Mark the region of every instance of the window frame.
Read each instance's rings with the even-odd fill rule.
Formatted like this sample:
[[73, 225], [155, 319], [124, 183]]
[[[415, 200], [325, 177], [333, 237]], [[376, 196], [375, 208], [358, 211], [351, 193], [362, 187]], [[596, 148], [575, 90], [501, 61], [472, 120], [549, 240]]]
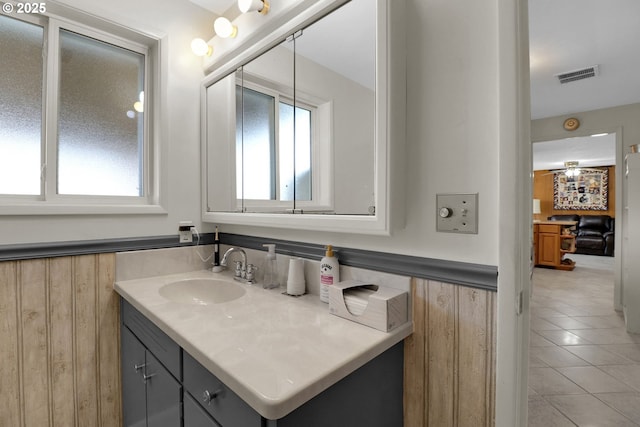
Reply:
[[[141, 214], [166, 213], [160, 189], [160, 143], [156, 125], [159, 114], [160, 74], [160, 61], [161, 39], [113, 24], [64, 6], [47, 3], [47, 12], [42, 14], [20, 15], [0, 13], [10, 18], [41, 26], [44, 30], [43, 51], [43, 87], [40, 195], [0, 195], [0, 215], [65, 215], [88, 214]], [[60, 69], [60, 44], [59, 37], [61, 29], [137, 53], [144, 55], [144, 84], [145, 102], [143, 118], [142, 167], [140, 172], [143, 190], [140, 196], [67, 195], [57, 193], [58, 175], [58, 116]]]
[[[275, 140], [276, 160], [276, 200], [256, 199], [245, 199], [237, 198], [237, 210], [243, 212], [268, 213], [297, 211], [301, 209], [308, 212], [333, 212], [333, 206], [333, 156], [332, 119], [333, 115], [332, 101], [327, 101], [297, 90], [295, 96], [290, 89], [243, 71], [242, 76], [236, 78], [236, 85], [274, 97], [275, 101], [275, 128], [276, 136]], [[311, 111], [311, 200], [302, 201], [298, 200], [280, 200], [279, 157], [279, 106], [280, 102]], [[237, 183], [235, 175], [232, 180], [235, 189]], [[232, 101], [235, 112], [235, 96]]]

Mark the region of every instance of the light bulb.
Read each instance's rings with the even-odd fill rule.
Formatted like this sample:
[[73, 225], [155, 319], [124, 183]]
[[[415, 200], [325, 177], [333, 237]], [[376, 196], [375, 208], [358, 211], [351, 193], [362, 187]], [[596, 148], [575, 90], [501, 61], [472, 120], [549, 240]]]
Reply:
[[246, 13], [252, 11], [256, 11], [264, 15], [268, 12], [269, 8], [269, 3], [265, 0], [238, 0], [238, 8], [242, 13]]
[[191, 44], [191, 48], [193, 53], [198, 56], [209, 56], [213, 53], [213, 48], [207, 44], [207, 42], [200, 38], [197, 38], [192, 40]]
[[214, 30], [216, 34], [220, 37], [225, 38], [231, 37], [232, 38], [236, 36], [237, 32], [237, 27], [232, 24], [227, 18], [223, 17], [218, 17], [214, 22]]
[[139, 101], [136, 101], [133, 106], [136, 111], [140, 113], [144, 112], [143, 111], [143, 103]]

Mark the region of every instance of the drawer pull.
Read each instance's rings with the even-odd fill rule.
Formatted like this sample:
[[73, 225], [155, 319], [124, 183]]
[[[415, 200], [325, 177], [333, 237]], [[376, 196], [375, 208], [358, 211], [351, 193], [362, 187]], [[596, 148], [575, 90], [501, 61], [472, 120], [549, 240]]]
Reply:
[[146, 366], [146, 363], [145, 363], [138, 365], [139, 364], [134, 364], [134, 368], [136, 372], [137, 372]]
[[214, 391], [213, 393], [209, 392], [209, 390], [205, 390], [202, 397], [203, 401], [204, 402], [208, 404], [214, 399], [218, 397], [221, 392], [221, 390]]

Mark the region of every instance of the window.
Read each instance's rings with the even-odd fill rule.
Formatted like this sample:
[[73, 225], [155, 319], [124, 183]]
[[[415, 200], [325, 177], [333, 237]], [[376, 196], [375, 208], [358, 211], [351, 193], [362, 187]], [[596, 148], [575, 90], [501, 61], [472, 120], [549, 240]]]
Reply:
[[3, 59], [0, 63], [0, 90], [3, 100], [0, 104], [0, 194], [11, 194], [40, 195], [40, 188], [42, 121], [43, 87], [43, 54], [44, 28], [40, 25], [16, 20], [0, 15], [0, 54]]
[[144, 143], [144, 55], [62, 29], [59, 42], [60, 47], [57, 167], [57, 194], [114, 196], [140, 196], [144, 194], [143, 165]]
[[109, 24], [96, 27], [94, 18], [90, 27], [46, 16], [0, 15], [0, 92], [4, 95], [0, 108], [0, 213], [23, 213], [17, 209], [33, 209], [24, 213], [65, 213], [145, 212], [157, 202], [157, 189], [153, 185], [154, 166], [151, 124], [154, 88], [158, 41], [120, 28], [113, 33], [107, 31]]
[[242, 86], [236, 85], [236, 152], [241, 154], [236, 157], [236, 178], [238, 199], [283, 202], [309, 202], [313, 200], [312, 161], [314, 146], [314, 123], [316, 122], [317, 106], [296, 101], [295, 109], [293, 100], [269, 88], [249, 83], [245, 80]]

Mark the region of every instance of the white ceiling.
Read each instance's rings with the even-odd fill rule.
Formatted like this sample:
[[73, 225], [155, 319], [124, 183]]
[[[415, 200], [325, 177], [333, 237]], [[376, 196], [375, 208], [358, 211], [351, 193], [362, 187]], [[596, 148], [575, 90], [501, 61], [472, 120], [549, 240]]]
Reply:
[[[238, 1], [234, 0], [189, 0], [193, 3], [217, 14], [218, 15], [222, 15], [231, 7]], [[232, 18], [229, 15], [228, 18]]]
[[[532, 119], [556, 116], [640, 102], [640, 76], [638, 72], [640, 64], [640, 0], [529, 0], [531, 91], [531, 109]], [[600, 76], [561, 85], [554, 75], [578, 69], [599, 64]]]
[[[529, 0], [530, 61], [531, 81], [531, 111], [532, 119], [569, 115], [580, 112], [636, 103], [640, 101], [640, 0]], [[600, 138], [574, 138], [533, 144], [534, 170], [562, 168], [564, 161], [579, 161], [581, 166], [599, 166], [615, 164], [615, 134]], [[565, 84], [559, 84], [556, 74], [594, 66], [599, 65], [599, 76]]]

